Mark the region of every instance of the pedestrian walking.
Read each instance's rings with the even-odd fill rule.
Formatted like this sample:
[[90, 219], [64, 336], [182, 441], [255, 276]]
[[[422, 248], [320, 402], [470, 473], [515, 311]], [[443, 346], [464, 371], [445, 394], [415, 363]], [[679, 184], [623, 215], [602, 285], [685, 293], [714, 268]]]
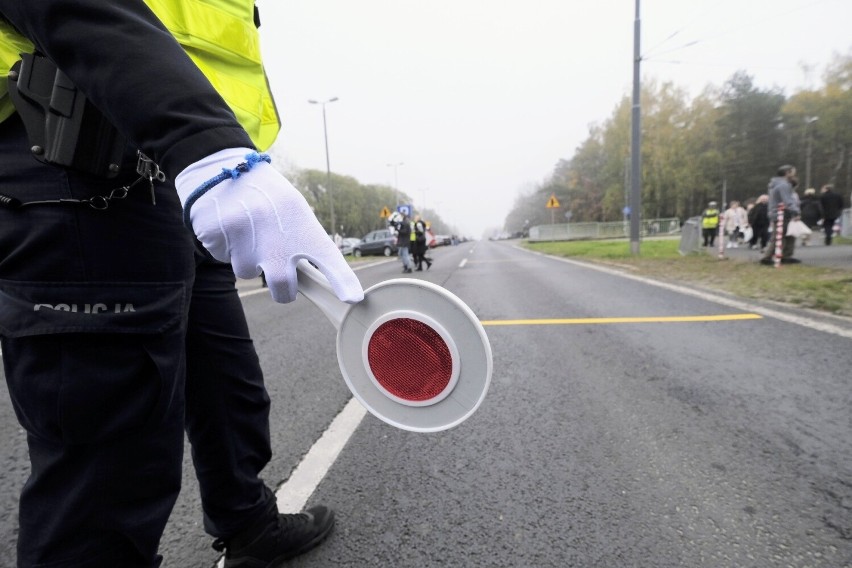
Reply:
[[752, 228], [752, 236], [749, 244], [751, 249], [758, 248], [762, 254], [767, 246], [769, 238], [769, 232], [770, 223], [768, 215], [768, 194], [762, 194], [757, 199], [754, 205], [748, 212], [748, 220], [749, 224]]
[[843, 197], [835, 191], [833, 184], [827, 184], [821, 187], [820, 202], [823, 212], [823, 228], [825, 235], [825, 245], [831, 245], [835, 224], [842, 214], [844, 203]]
[[415, 260], [416, 270], [421, 271], [423, 270], [422, 266], [424, 262], [427, 264], [427, 270], [431, 268], [432, 263], [432, 259], [427, 256], [428, 249], [427, 240], [427, 225], [417, 214], [413, 226], [413, 232], [415, 236], [413, 247], [415, 252], [414, 256]]
[[[823, 208], [814, 188], [807, 188], [804, 193], [800, 203], [801, 215], [801, 220], [807, 227], [813, 231], [817, 230], [823, 218]], [[806, 246], [809, 244], [810, 234], [805, 234], [802, 237], [801, 245]]]

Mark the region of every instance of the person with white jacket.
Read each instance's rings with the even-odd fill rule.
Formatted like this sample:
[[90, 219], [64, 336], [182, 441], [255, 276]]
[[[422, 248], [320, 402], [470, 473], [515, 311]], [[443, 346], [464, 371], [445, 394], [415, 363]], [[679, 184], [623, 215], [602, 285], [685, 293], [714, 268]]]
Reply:
[[748, 224], [747, 212], [741, 205], [739, 201], [733, 200], [724, 214], [724, 231], [728, 239], [727, 248], [737, 248], [740, 241]]

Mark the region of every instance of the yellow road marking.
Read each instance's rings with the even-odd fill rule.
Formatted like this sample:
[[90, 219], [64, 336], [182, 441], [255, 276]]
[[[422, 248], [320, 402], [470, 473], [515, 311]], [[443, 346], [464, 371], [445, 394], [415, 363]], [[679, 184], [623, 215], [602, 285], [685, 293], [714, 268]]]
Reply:
[[738, 314], [697, 316], [638, 317], [594, 318], [541, 319], [497, 320], [487, 320], [479, 322], [484, 326], [536, 325], [565, 325], [590, 324], [637, 323], [662, 323], [695, 322], [706, 322], [729, 321], [763, 319], [762, 315], [750, 313]]

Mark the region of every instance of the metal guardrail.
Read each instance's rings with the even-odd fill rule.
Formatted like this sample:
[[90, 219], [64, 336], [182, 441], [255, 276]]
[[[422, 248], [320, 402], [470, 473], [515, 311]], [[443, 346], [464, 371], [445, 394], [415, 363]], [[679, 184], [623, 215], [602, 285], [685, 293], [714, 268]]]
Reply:
[[[630, 225], [629, 221], [605, 223], [572, 223], [532, 226], [529, 231], [529, 242], [592, 239], [625, 238], [630, 236]], [[681, 243], [680, 248], [682, 255], [701, 250], [700, 243], [701, 234], [700, 217], [693, 217], [684, 222], [682, 228], [679, 218], [650, 219], [642, 221], [640, 229], [640, 236], [646, 237], [681, 234]], [[843, 209], [840, 220], [840, 235], [847, 238], [852, 238], [852, 208]]]
[[[630, 221], [626, 221], [606, 223], [572, 223], [532, 226], [529, 231], [529, 241], [551, 241], [593, 239], [624, 238], [630, 236]], [[667, 218], [665, 219], [653, 219], [643, 220], [640, 224], [640, 235], [644, 237], [677, 235], [681, 230], [679, 218]]]

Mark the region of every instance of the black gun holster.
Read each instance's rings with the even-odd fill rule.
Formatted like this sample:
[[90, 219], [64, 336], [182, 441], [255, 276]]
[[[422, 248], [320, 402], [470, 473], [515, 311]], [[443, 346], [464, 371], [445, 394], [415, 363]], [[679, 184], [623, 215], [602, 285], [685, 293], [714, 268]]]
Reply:
[[30, 142], [32, 155], [41, 162], [75, 169], [108, 178], [114, 177], [119, 173], [121, 160], [127, 141], [54, 63], [40, 54], [22, 54], [22, 60], [13, 65], [8, 78], [8, 91], [13, 104], [24, 124]]

